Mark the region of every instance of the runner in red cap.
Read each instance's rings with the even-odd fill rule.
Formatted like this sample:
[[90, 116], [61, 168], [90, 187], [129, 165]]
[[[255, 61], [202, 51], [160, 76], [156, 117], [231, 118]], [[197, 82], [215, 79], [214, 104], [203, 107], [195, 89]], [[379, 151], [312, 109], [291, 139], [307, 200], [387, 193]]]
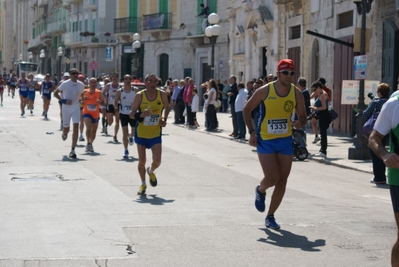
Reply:
[[[249, 143], [253, 146], [257, 146], [257, 150], [259, 159], [264, 175], [260, 183], [255, 190], [256, 195], [255, 206], [258, 211], [264, 212], [266, 208], [265, 201], [266, 193], [266, 189], [275, 186], [269, 208], [265, 221], [266, 227], [274, 229], [280, 229], [280, 225], [275, 221], [274, 214], [282, 201], [285, 191], [288, 177], [291, 169], [293, 148], [292, 141], [292, 127], [299, 129], [306, 124], [307, 120], [304, 99], [301, 91], [292, 84], [292, 79], [295, 73], [295, 65], [291, 59], [282, 59], [277, 66], [277, 80], [269, 83], [257, 89], [253, 95], [246, 103], [243, 109], [244, 119], [249, 130], [250, 136]], [[251, 111], [259, 105], [259, 118], [257, 121], [257, 125], [253, 126], [251, 115]], [[296, 109], [299, 120], [295, 121], [291, 121], [291, 116]]]

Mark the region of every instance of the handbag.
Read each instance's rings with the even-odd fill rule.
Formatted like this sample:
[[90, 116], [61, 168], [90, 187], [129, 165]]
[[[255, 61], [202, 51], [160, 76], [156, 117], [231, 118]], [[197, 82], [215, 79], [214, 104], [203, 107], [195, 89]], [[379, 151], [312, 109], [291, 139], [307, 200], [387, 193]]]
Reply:
[[217, 98], [214, 102], [214, 104], [215, 108], [219, 108], [221, 105], [221, 101], [218, 99]]
[[338, 118], [339, 115], [338, 114], [334, 109], [330, 109], [329, 112], [331, 119], [331, 121], [333, 121]]
[[374, 125], [379, 114], [379, 112], [374, 112], [371, 117], [367, 120], [363, 126], [361, 131], [361, 135], [367, 138], [369, 138], [370, 135], [373, 130], [374, 126]]

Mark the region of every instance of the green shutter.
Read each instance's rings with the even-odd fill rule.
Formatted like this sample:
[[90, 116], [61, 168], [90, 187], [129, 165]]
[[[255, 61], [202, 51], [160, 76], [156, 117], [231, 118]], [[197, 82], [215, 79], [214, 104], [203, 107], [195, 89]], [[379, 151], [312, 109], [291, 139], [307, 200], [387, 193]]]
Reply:
[[217, 13], [217, 0], [209, 0], [209, 5], [210, 13]]
[[84, 31], [88, 31], [88, 19], [85, 19], [84, 24]]
[[164, 14], [164, 19], [163, 24], [161, 28], [163, 29], [167, 29], [168, 28], [169, 14], [168, 15], [169, 9], [169, 1], [167, 0], [159, 0], [159, 13], [160, 13]]
[[58, 45], [57, 41], [57, 37], [55, 35], [53, 38], [52, 44], [53, 42], [53, 50], [57, 50]]
[[95, 34], [96, 30], [96, 20], [95, 17], [92, 21], [92, 32], [94, 32]]
[[138, 14], [138, 0], [130, 0], [129, 3], [129, 32], [136, 33], [134, 32], [138, 32], [138, 18], [137, 20]]

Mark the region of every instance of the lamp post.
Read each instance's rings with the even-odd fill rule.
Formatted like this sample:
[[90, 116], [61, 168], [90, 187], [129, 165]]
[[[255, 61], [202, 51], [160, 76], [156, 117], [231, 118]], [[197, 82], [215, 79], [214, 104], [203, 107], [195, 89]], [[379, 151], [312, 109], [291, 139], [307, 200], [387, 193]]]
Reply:
[[19, 57], [19, 62], [22, 62], [23, 61], [22, 54], [20, 54]]
[[[364, 122], [362, 117], [363, 111], [365, 107], [364, 86], [365, 82], [364, 79], [360, 79], [359, 84], [359, 94], [357, 108], [358, 108], [356, 133], [357, 133], [352, 147], [349, 148], [348, 155], [348, 159], [370, 159], [369, 150], [367, 144], [367, 139], [362, 136], [361, 132]], [[359, 0], [354, 2], [356, 5], [358, 14], [362, 16], [361, 19], [361, 29], [360, 52], [360, 56], [366, 54], [365, 50], [366, 44], [366, 16], [370, 11], [373, 0]]]
[[135, 75], [138, 79], [139, 77], [138, 71], [139, 65], [139, 52], [141, 45], [140, 39], [140, 35], [137, 33], [136, 32], [133, 36], [133, 39], [134, 41], [132, 45], [133, 49], [135, 49]]
[[211, 25], [206, 28], [205, 31], [205, 35], [210, 38], [211, 43], [212, 47], [211, 56], [211, 62], [212, 78], [216, 78], [214, 76], [214, 64], [215, 58], [214, 53], [214, 49], [217, 37], [220, 35], [221, 29], [219, 25], [216, 24], [219, 22], [219, 16], [215, 13], [211, 13], [208, 17], [208, 21]]
[[33, 53], [31, 52], [28, 53], [28, 58], [31, 63], [33, 59]]
[[63, 77], [61, 75], [62, 72], [61, 71], [61, 65], [63, 53], [63, 49], [62, 47], [58, 47], [58, 52], [57, 54], [59, 59], [58, 62], [58, 70], [57, 77], [59, 78]]
[[40, 52], [39, 58], [40, 57], [42, 61], [42, 65], [41, 70], [43, 71], [41, 71], [43, 75], [45, 74], [44, 70], [45, 66], [45, 50], [43, 49], [41, 49]]

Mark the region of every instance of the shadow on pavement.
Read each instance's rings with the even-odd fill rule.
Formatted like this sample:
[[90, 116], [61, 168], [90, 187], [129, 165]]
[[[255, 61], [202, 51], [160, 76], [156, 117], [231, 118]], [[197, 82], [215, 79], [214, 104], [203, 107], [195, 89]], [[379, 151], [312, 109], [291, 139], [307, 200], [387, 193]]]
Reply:
[[[64, 155], [62, 159], [61, 160], [61, 161], [76, 162], [82, 161], [86, 161], [85, 159], [77, 158], [69, 158], [68, 156]], [[57, 159], [56, 161], [58, 161]]]
[[128, 159], [123, 158], [119, 159], [115, 159], [115, 161], [124, 162], [131, 162], [138, 161], [138, 159], [137, 159], [132, 156], [130, 157], [126, 158]]
[[306, 236], [297, 235], [285, 230], [272, 231], [266, 228], [260, 228], [260, 230], [264, 231], [268, 237], [266, 238], [259, 238], [257, 241], [281, 247], [285, 247], [298, 248], [304, 251], [314, 252], [321, 251], [315, 247], [325, 246], [327, 242], [323, 239], [318, 239], [314, 241], [309, 241]]
[[139, 203], [155, 205], [163, 205], [166, 203], [173, 203], [174, 201], [173, 199], [169, 200], [167, 200], [163, 198], [158, 197], [154, 194], [155, 195], [148, 195], [148, 196], [152, 198], [148, 198], [147, 195], [144, 195], [139, 197], [138, 199], [134, 200], [135, 202]]

